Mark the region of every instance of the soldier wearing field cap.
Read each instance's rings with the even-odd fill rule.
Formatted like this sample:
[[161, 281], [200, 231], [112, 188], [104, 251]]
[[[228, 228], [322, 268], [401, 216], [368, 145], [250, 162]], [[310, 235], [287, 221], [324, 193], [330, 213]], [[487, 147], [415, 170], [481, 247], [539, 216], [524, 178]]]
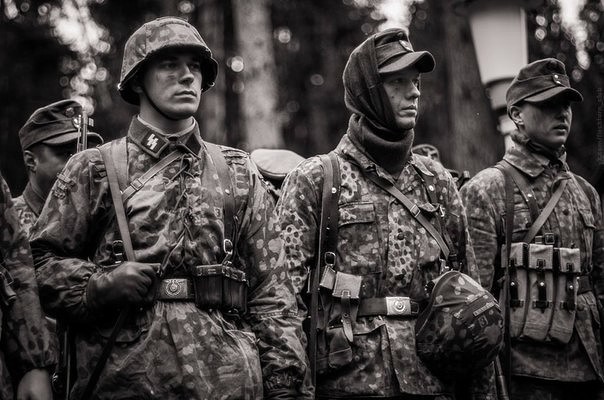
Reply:
[[[79, 124], [82, 107], [77, 101], [68, 99], [58, 101], [35, 110], [18, 133], [28, 177], [28, 183], [22, 195], [13, 199], [15, 212], [17, 213], [21, 226], [28, 236], [33, 224], [37, 219], [54, 182], [70, 156], [76, 152], [76, 143], [80, 136]], [[93, 147], [103, 143], [102, 137], [95, 133], [91, 132], [87, 134], [89, 146]]]
[[[300, 163], [285, 179], [277, 209], [282, 241], [280, 261], [287, 266], [299, 296], [302, 312], [309, 317], [309, 350], [315, 369], [317, 399], [426, 399], [451, 400], [456, 398], [456, 388], [467, 392], [460, 398], [495, 399], [495, 391], [490, 368], [467, 366], [464, 371], [455, 371], [464, 377], [440, 375], [419, 357], [416, 346], [415, 325], [420, 311], [427, 302], [426, 285], [451, 265], [478, 279], [473, 252], [468, 240], [464, 210], [453, 178], [440, 163], [428, 157], [412, 153], [414, 130], [420, 107], [420, 79], [435, 68], [435, 60], [428, 51], [414, 50], [406, 31], [399, 29], [388, 29], [370, 36], [353, 50], [343, 71], [344, 98], [350, 117], [346, 131], [337, 147], [326, 156], [330, 161], [323, 165], [324, 156], [312, 157]], [[417, 218], [420, 213], [443, 230], [432, 236]], [[408, 209], [394, 194], [402, 191], [413, 206]], [[332, 227], [321, 229], [320, 220], [335, 220]], [[324, 208], [322, 199], [326, 192], [333, 195]], [[442, 236], [451, 239], [448, 245], [438, 245]], [[323, 234], [330, 248], [323, 248]], [[327, 165], [336, 165], [329, 174]]]
[[604, 294], [604, 238], [599, 195], [586, 180], [570, 171], [566, 159], [565, 143], [570, 132], [572, 117], [571, 103], [582, 101], [582, 95], [571, 87], [563, 62], [553, 58], [536, 60], [522, 68], [511, 84], [506, 95], [508, 113], [518, 129], [513, 135], [514, 145], [497, 165], [480, 172], [461, 188], [461, 192], [467, 209], [470, 231], [483, 284], [495, 293], [501, 293], [500, 300], [510, 316], [506, 331], [511, 340], [511, 348], [506, 352], [509, 367], [511, 399], [574, 399], [580, 393], [583, 398], [601, 398], [603, 381], [601, 335], [599, 306]]

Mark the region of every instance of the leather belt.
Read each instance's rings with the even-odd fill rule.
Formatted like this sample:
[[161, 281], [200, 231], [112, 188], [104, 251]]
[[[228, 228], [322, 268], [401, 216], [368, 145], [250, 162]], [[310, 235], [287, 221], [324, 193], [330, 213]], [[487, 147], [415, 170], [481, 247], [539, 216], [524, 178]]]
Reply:
[[157, 300], [166, 301], [195, 301], [195, 295], [193, 282], [191, 278], [170, 278], [159, 281]]
[[408, 297], [385, 297], [381, 298], [366, 298], [361, 300], [359, 306], [357, 316], [376, 316], [380, 315], [393, 316], [417, 316], [419, 312], [419, 304]]
[[583, 276], [579, 276], [578, 283], [578, 294], [582, 294], [591, 291], [593, 291], [593, 286], [589, 275], [581, 275]]

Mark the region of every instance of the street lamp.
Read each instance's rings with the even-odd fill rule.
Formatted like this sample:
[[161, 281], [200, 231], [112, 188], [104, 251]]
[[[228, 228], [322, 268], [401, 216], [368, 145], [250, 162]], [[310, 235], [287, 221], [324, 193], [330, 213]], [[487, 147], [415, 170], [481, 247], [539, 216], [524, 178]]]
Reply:
[[522, 67], [528, 63], [528, 53], [525, 10], [536, 7], [542, 4], [542, 0], [457, 0], [454, 6], [457, 13], [466, 16], [469, 22], [479, 69], [481, 80], [487, 91], [491, 106], [498, 119], [498, 130], [504, 137], [505, 148], [510, 147], [512, 142], [509, 134], [515, 130], [515, 125], [507, 115], [505, 96], [506, 91], [514, 77]]

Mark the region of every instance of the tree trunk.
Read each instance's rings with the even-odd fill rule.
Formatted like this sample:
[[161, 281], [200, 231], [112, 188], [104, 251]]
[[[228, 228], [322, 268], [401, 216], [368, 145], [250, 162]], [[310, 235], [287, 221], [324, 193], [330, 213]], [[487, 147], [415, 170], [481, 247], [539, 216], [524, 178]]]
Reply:
[[467, 21], [453, 12], [451, 4], [447, 3], [442, 5], [443, 11], [445, 50], [447, 66], [447, 84], [449, 96], [449, 119], [451, 128], [448, 148], [452, 149], [452, 166], [457, 169], [468, 170], [473, 174], [497, 162], [503, 154], [503, 138], [497, 131], [493, 114], [483, 86], [481, 82], [474, 49]]
[[219, 65], [215, 86], [203, 94], [201, 100], [201, 105], [197, 115], [200, 126], [200, 130], [203, 138], [210, 142], [222, 144], [227, 144], [226, 119], [226, 89], [224, 64], [225, 56], [225, 43], [224, 6], [222, 1], [218, 0], [200, 0], [198, 5], [194, 23], [199, 30], [202, 37], [211, 50], [214, 58], [216, 59]]
[[272, 33], [273, 31], [270, 16], [269, 0], [232, 0], [236, 42], [245, 67], [241, 73], [243, 86], [240, 96], [243, 135], [244, 139], [243, 147], [250, 151], [257, 148], [264, 147], [274, 148], [283, 146], [281, 128], [276, 110], [277, 98], [277, 87]]

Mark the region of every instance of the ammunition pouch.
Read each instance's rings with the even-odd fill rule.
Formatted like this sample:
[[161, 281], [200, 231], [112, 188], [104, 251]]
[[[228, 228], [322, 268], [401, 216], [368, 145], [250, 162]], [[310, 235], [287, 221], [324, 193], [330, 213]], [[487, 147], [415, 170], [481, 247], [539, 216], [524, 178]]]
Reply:
[[[581, 275], [581, 259], [579, 249], [554, 247], [553, 240], [541, 240], [543, 243], [529, 243], [517, 242], [511, 244], [508, 271], [509, 281], [510, 336], [515, 339], [568, 344], [572, 335], [576, 313], [577, 296], [581, 291], [590, 290], [589, 278]], [[506, 259], [506, 246], [502, 245], [502, 260]]]
[[248, 284], [245, 272], [234, 268], [229, 265], [223, 264], [217, 264], [213, 265], [203, 265], [195, 267], [193, 271], [193, 283], [195, 294], [195, 303], [198, 308], [208, 310], [217, 309], [227, 313], [242, 314], [246, 312], [247, 296], [247, 288]]
[[212, 265], [201, 265], [193, 268], [193, 277], [172, 277], [161, 280], [158, 287], [157, 301], [194, 301], [197, 307], [204, 310], [219, 310], [228, 314], [242, 314], [246, 312], [247, 296], [247, 282], [245, 272], [223, 264], [216, 264]]

